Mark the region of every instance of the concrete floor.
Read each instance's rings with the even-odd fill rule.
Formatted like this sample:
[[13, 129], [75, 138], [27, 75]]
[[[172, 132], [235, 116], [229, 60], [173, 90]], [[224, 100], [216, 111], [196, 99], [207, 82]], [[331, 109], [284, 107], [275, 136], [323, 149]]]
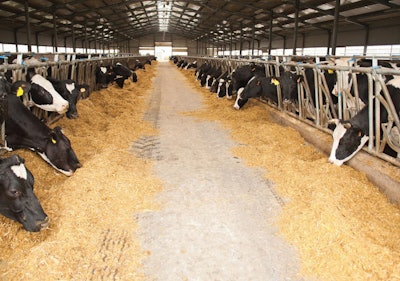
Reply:
[[240, 160], [230, 153], [230, 147], [237, 145], [229, 138], [229, 133], [217, 124], [209, 121], [200, 121], [180, 113], [202, 108], [201, 97], [174, 65], [167, 62], [158, 62], [154, 90], [150, 98], [150, 107], [145, 118], [153, 122], [159, 129], [159, 136], [151, 138], [151, 150], [144, 156], [155, 160], [154, 175], [163, 181], [163, 191], [157, 198], [162, 207], [159, 211], [151, 211], [140, 214], [138, 218], [142, 248], [151, 254], [143, 262], [144, 270], [148, 280], [169, 281], [188, 280], [193, 281], [197, 280], [208, 281], [215, 280], [230, 281], [239, 280], [254, 281], [303, 280], [298, 273], [298, 258], [295, 250], [276, 233], [275, 221], [281, 209], [282, 200], [275, 194], [272, 183], [263, 178], [261, 171], [248, 167]]

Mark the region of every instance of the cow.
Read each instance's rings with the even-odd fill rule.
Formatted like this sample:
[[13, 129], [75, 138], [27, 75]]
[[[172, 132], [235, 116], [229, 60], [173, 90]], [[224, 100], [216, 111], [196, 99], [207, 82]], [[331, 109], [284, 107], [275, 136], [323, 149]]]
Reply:
[[0, 213], [6, 217], [21, 223], [24, 229], [30, 232], [37, 232], [47, 227], [49, 223], [49, 219], [33, 191], [34, 183], [34, 177], [30, 171], [26, 167], [24, 163], [24, 159], [17, 155], [13, 155], [6, 158], [0, 158]]
[[195, 61], [191, 63], [188, 63], [185, 67], [186, 70], [193, 68], [197, 68], [197, 61]]
[[95, 77], [96, 85], [100, 85], [101, 88], [107, 88], [110, 83], [114, 81], [115, 77], [115, 74], [110, 66], [97, 66], [95, 70]]
[[195, 70], [195, 75], [197, 80], [201, 80], [201, 76], [202, 77], [204, 73], [206, 73], [210, 70], [211, 66], [211, 65], [205, 62], [206, 63], [204, 63], [197, 67], [196, 72]]
[[[206, 88], [210, 90], [210, 92], [216, 92], [216, 87], [216, 83], [218, 79], [222, 74], [222, 68], [220, 67], [216, 68], [214, 68], [214, 71], [213, 71], [207, 75], [206, 80], [206, 85], [205, 83]], [[215, 87], [213, 87], [215, 90], [213, 90], [211, 89], [213, 85], [215, 85]]]
[[29, 91], [29, 83], [22, 81], [18, 81], [12, 84], [12, 86], [5, 85], [5, 79], [0, 79], [0, 89], [5, 89], [7, 92], [7, 100], [8, 112], [5, 124], [5, 148], [9, 150], [14, 150], [24, 148], [29, 149], [37, 153], [54, 168], [60, 172], [68, 176], [72, 176], [76, 170], [82, 166], [72, 148], [70, 141], [63, 133], [61, 127], [57, 126], [51, 129], [40, 120], [25, 106], [17, 95], [21, 95], [20, 91], [25, 93]]
[[226, 96], [227, 98], [231, 98], [232, 96], [232, 92], [229, 92], [229, 88], [232, 88], [230, 77], [230, 75], [228, 71], [226, 71], [218, 78], [216, 92], [218, 98], [222, 98]]
[[54, 88], [50, 81], [45, 78], [40, 74], [36, 74], [34, 68], [29, 68], [26, 75], [26, 81], [30, 82], [31, 85], [29, 93], [30, 99], [31, 104], [46, 111], [56, 112], [60, 114], [64, 114], [68, 109], [69, 104]]
[[[369, 107], [365, 106], [353, 117], [349, 120], [345, 120], [333, 119], [329, 121], [331, 130], [333, 128], [333, 144], [329, 158], [329, 162], [339, 166], [353, 157], [365, 144], [369, 138]], [[397, 114], [399, 114], [400, 108], [400, 76], [397, 76], [386, 83], [387, 88], [394, 105]], [[385, 107], [381, 103], [380, 110], [380, 122], [384, 123], [388, 122], [388, 113]], [[375, 109], [372, 113], [375, 121]], [[372, 125], [376, 125], [374, 121]]]
[[238, 67], [233, 71], [231, 76], [232, 84], [232, 89], [233, 93], [236, 93], [240, 88], [245, 87], [249, 80], [256, 74], [260, 74], [265, 76], [265, 68], [266, 67], [257, 65], [254, 63], [252, 63], [248, 65], [243, 65]]
[[96, 68], [96, 82], [97, 84], [101, 84], [102, 88], [106, 88], [109, 84], [114, 82], [120, 87], [118, 88], [123, 88], [125, 80], [132, 76], [132, 70], [118, 62], [114, 65], [111, 65], [99, 67]]
[[132, 76], [132, 71], [127, 67], [118, 62], [112, 67], [114, 74], [115, 72], [115, 76], [114, 80], [120, 88], [123, 88], [124, 82], [127, 79]]
[[237, 92], [237, 97], [234, 106], [234, 108], [238, 110], [243, 107], [246, 102], [247, 102], [249, 98], [263, 97], [272, 101], [277, 104], [278, 103], [277, 88], [276, 82], [271, 77], [267, 77], [263, 74], [258, 73], [252, 77], [244, 88], [240, 88]]
[[67, 118], [72, 119], [79, 117], [76, 105], [80, 94], [80, 89], [83, 89], [79, 87], [78, 87], [74, 80], [71, 79], [59, 80], [49, 77], [47, 77], [47, 81], [48, 79], [52, 84], [56, 91], [66, 100], [67, 100], [69, 105], [66, 114]]

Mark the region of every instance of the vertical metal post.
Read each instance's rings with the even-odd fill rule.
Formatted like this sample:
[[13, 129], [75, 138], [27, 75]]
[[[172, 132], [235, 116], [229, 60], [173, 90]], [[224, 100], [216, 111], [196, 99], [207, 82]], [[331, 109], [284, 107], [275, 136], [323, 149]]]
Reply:
[[367, 53], [367, 49], [369, 41], [369, 26], [366, 26], [365, 29], [366, 31], [364, 44], [363, 53], [364, 57]]
[[25, 20], [26, 22], [27, 38], [28, 52], [32, 52], [31, 39], [30, 19], [29, 14], [29, 8], [28, 1], [26, 0], [24, 1], [25, 7]]
[[299, 0], [296, 0], [295, 3], [295, 19], [294, 26], [293, 43], [293, 55], [296, 55], [297, 40], [298, 30], [298, 26], [299, 8]]
[[336, 53], [337, 37], [338, 29], [339, 15], [340, 5], [340, 1], [335, 1], [336, 4], [335, 7], [334, 22], [332, 34], [332, 42], [331, 49], [332, 55], [335, 55]]
[[273, 12], [271, 9], [270, 13], [269, 30], [269, 35], [268, 54], [271, 55], [272, 45], [272, 36], [273, 20]]
[[54, 52], [58, 52], [58, 42], [57, 29], [56, 16], [55, 9], [53, 9], [53, 34], [54, 38], [53, 45], [53, 49], [56, 51]]

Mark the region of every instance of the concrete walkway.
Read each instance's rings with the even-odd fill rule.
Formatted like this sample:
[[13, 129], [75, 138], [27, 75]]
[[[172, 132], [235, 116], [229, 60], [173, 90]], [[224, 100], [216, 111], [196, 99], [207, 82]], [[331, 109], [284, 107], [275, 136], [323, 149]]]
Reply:
[[159, 129], [159, 135], [156, 140], [152, 139], [152, 152], [146, 156], [156, 161], [154, 175], [163, 181], [164, 189], [157, 198], [162, 207], [159, 211], [150, 211], [139, 215], [138, 219], [142, 248], [151, 254], [143, 262], [145, 273], [149, 280], [166, 281], [191, 280], [210, 281], [214, 280], [229, 281], [239, 280], [254, 281], [302, 280], [298, 273], [298, 263], [296, 251], [280, 237], [274, 224], [281, 207], [281, 201], [273, 191], [273, 185], [263, 178], [261, 171], [248, 167], [230, 153], [230, 148], [236, 144], [229, 138], [229, 133], [216, 123], [199, 121], [180, 113], [202, 108], [201, 95], [194, 90], [175, 66], [167, 62], [159, 62], [154, 89], [150, 99], [150, 107], [145, 118], [152, 121]]

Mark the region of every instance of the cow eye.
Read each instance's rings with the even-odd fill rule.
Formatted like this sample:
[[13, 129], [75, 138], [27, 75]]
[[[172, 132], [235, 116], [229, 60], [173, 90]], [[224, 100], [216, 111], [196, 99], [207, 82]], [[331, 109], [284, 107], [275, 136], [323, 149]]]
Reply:
[[20, 196], [21, 194], [21, 192], [17, 190], [13, 189], [14, 190], [9, 190], [10, 196], [15, 198]]

